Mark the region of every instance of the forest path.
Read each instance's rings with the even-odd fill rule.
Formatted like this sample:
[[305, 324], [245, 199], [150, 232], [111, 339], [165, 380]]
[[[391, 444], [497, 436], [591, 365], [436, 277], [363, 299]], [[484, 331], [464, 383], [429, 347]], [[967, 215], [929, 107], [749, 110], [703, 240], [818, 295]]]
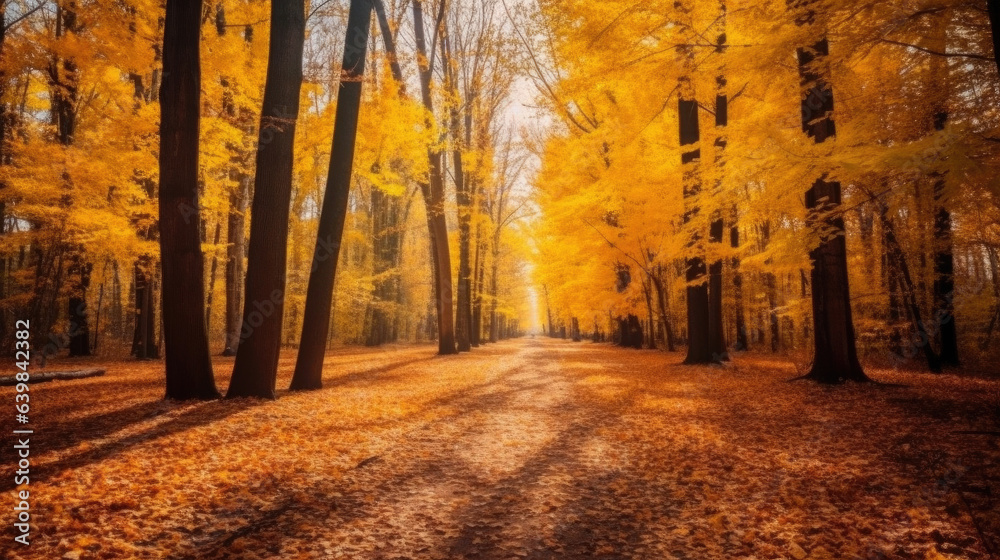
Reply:
[[[446, 412], [432, 421], [411, 426], [380, 453], [364, 459], [346, 473], [330, 501], [331, 509], [315, 508], [309, 537], [296, 537], [293, 523], [276, 531], [286, 535], [281, 550], [300, 552], [302, 557], [403, 559], [612, 558], [910, 558], [942, 549], [964, 558], [986, 557], [969, 512], [956, 507], [956, 493], [940, 485], [941, 472], [959, 468], [967, 476], [962, 457], [949, 457], [915, 432], [913, 423], [934, 432], [921, 418], [894, 419], [906, 390], [848, 386], [839, 400], [826, 387], [785, 385], [791, 364], [764, 362], [765, 371], [732, 367], [688, 367], [680, 364], [681, 356], [540, 338], [489, 345], [459, 357], [436, 358], [422, 366], [440, 369], [440, 375], [475, 374], [477, 382], [436, 402]], [[886, 439], [871, 436], [871, 425], [885, 411]], [[944, 405], [953, 414], [977, 415], [960, 400]], [[930, 398], [917, 406], [931, 409], [942, 404]], [[926, 453], [938, 457], [938, 464], [925, 464]]]
[[[323, 391], [280, 394], [278, 401], [225, 400], [202, 403], [162, 402], [162, 363], [85, 361], [108, 369], [106, 377], [32, 387], [32, 512], [37, 523], [31, 548], [9, 550], [0, 543], [0, 557], [16, 559], [408, 559], [617, 558], [732, 559], [897, 559], [984, 558], [1000, 544], [1000, 516], [993, 497], [1000, 486], [1000, 448], [995, 437], [955, 432], [997, 430], [998, 381], [868, 370], [876, 378], [909, 386], [851, 385], [833, 388], [784, 381], [796, 375], [794, 363], [745, 354], [726, 367], [682, 366], [682, 356], [537, 337], [489, 344], [462, 355], [439, 357], [430, 346], [391, 346], [380, 349], [340, 348], [327, 354]], [[283, 352], [278, 387], [287, 387], [296, 354]], [[218, 386], [225, 388], [233, 359], [215, 359]], [[0, 400], [13, 398], [9, 388], [0, 388]]]

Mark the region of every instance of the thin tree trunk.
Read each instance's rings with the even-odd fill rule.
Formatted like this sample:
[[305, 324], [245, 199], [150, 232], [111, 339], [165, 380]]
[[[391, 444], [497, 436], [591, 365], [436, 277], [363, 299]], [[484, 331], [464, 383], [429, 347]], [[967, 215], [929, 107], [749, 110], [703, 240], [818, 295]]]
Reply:
[[888, 214], [888, 208], [884, 203], [880, 203], [879, 216], [882, 224], [889, 257], [893, 262], [898, 273], [904, 299], [912, 325], [919, 335], [918, 343], [923, 349], [931, 371], [937, 373], [941, 372], [941, 360], [933, 350], [930, 339], [921, 316], [920, 309], [916, 296], [913, 282], [905, 256], [895, 234], [894, 224]]
[[[736, 343], [735, 347], [736, 351], [745, 351], [749, 349], [749, 344], [746, 325], [743, 296], [743, 275], [740, 269], [741, 262], [739, 256], [733, 256], [732, 261], [736, 336]], [[732, 216], [732, 224], [730, 230], [730, 244], [733, 249], [740, 249], [740, 234], [738, 222], [738, 211], [734, 205]]]
[[667, 351], [671, 352], [675, 352], [675, 342], [674, 335], [669, 316], [669, 294], [663, 283], [659, 267], [657, 267], [656, 274], [652, 275], [651, 279], [657, 294], [658, 305], [662, 323], [664, 326]]
[[225, 346], [222, 356], [235, 356], [239, 347], [242, 318], [243, 283], [244, 282], [246, 249], [245, 240], [246, 234], [245, 229], [246, 213], [250, 196], [249, 192], [251, 177], [241, 172], [237, 179], [236, 190], [230, 193], [230, 200], [227, 224], [227, 258], [225, 274], [226, 290], [226, 335]]
[[[445, 202], [441, 151], [431, 147], [428, 151], [429, 171], [429, 187], [424, 191], [432, 243], [434, 247], [436, 273], [435, 277], [437, 308], [439, 355], [456, 354], [451, 260], [444, 206]], [[421, 0], [413, 0], [415, 42], [417, 47], [422, 99], [428, 114], [428, 119], [433, 119], [434, 109], [431, 94], [431, 81], [433, 77], [432, 59], [434, 48], [428, 49], [426, 42], [423, 17], [422, 4]], [[442, 15], [446, 4], [442, 3]], [[441, 16], [435, 24], [440, 25]], [[427, 126], [431, 128], [432, 123], [428, 121]]]
[[204, 316], [204, 262], [200, 240], [200, 222], [198, 193], [200, 100], [200, 25], [202, 10], [202, 0], [167, 0], [163, 54], [163, 80], [161, 93], [159, 218], [163, 284], [162, 295], [162, 311], [166, 361], [166, 397], [173, 399], [213, 399], [218, 397], [213, 375]]
[[[467, 145], [462, 146], [461, 117], [458, 104], [462, 102], [458, 91], [456, 74], [445, 24], [442, 23], [441, 49], [445, 80], [444, 86], [451, 96], [448, 108], [450, 134], [455, 145], [452, 150], [453, 178], [455, 186], [459, 229], [459, 264], [457, 285], [455, 335], [458, 352], [465, 352], [471, 350], [471, 272], [470, 255], [472, 204], [472, 197], [469, 191], [471, 182], [465, 171], [463, 159], [463, 149], [468, 149]], [[464, 102], [470, 103], [471, 99]]]
[[330, 320], [332, 299], [338, 261], [338, 250], [341, 244], [348, 206], [367, 50], [368, 36], [373, 6], [371, 0], [351, 0], [345, 45], [327, 185], [321, 213], [312, 272], [309, 280], [303, 322], [303, 330], [299, 353], [291, 386], [292, 390], [309, 390], [322, 388], [322, 369]]
[[[721, 362], [729, 359], [725, 338], [723, 319], [723, 259], [718, 259], [709, 264], [709, 326], [708, 330], [709, 346], [714, 361]], [[718, 134], [715, 143], [717, 164], [722, 168], [724, 164], [722, 160], [727, 144], [725, 129], [728, 125], [728, 111], [727, 82], [724, 71], [724, 66], [720, 61], [719, 72], [716, 78], [717, 89], [716, 94], [715, 123]], [[726, 5], [724, 0], [720, 4], [719, 26], [721, 30], [717, 40], [716, 55], [722, 58], [727, 47], [726, 28]], [[724, 223], [721, 212], [717, 210], [710, 225], [709, 242], [721, 246], [724, 235]], [[717, 194], [721, 194], [722, 187], [721, 178], [716, 187]]]
[[213, 245], [213, 254], [209, 272], [209, 283], [207, 295], [206, 310], [206, 330], [210, 335], [211, 331], [211, 316], [214, 299], [214, 293], [218, 267], [218, 246], [221, 240], [221, 219], [216, 224]]

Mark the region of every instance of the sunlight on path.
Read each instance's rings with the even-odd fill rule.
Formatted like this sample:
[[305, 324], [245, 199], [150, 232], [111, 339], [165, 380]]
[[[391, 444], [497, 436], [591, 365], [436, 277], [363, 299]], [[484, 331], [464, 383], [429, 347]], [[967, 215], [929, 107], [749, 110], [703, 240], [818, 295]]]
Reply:
[[[596, 558], [748, 559], [989, 558], [981, 543], [995, 533], [995, 511], [979, 490], [996, 484], [1000, 463], [994, 439], [955, 435], [956, 430], [985, 430], [997, 398], [997, 383], [956, 377], [876, 373], [910, 387], [850, 386], [835, 388], [783, 383], [794, 373], [789, 366], [745, 355], [726, 368], [682, 366], [678, 355], [538, 338], [487, 345], [468, 354], [438, 358], [431, 347], [399, 346], [376, 350], [342, 349], [327, 355], [323, 391], [282, 394], [278, 401], [235, 400], [189, 405], [162, 402], [157, 364], [108, 364], [108, 377], [86, 383], [41, 385], [37, 390], [42, 427], [32, 495], [39, 498], [39, 536], [28, 555], [18, 552], [11, 559], [60, 558], [141, 559], [423, 559]], [[278, 386], [287, 386], [294, 355], [283, 354]], [[223, 375], [231, 361], [216, 359], [216, 371]]]

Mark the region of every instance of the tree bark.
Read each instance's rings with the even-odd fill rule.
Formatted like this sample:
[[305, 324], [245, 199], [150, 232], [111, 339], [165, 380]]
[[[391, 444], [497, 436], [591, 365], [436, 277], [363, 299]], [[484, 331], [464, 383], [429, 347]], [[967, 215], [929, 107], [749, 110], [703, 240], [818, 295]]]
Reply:
[[987, 0], [987, 10], [991, 28], [995, 62], [998, 68], [998, 72], [1000, 72], [1000, 0]]
[[[233, 374], [227, 397], [243, 397], [274, 398], [286, 293], [287, 246], [296, 124], [298, 118], [305, 30], [305, 0], [287, 0], [272, 3], [268, 67], [261, 113], [256, 163], [242, 323]], [[318, 344], [322, 351], [325, 347], [325, 330]], [[328, 324], [324, 316], [322, 325]]]
[[657, 267], [656, 273], [651, 276], [651, 280], [656, 291], [659, 311], [661, 319], [664, 327], [667, 351], [671, 352], [675, 352], [675, 344], [674, 335], [669, 316], [669, 294], [664, 285], [659, 268]]
[[[720, 362], [729, 360], [726, 344], [723, 320], [723, 259], [717, 259], [709, 265], [709, 345], [714, 361]], [[728, 125], [728, 107], [727, 84], [724, 65], [720, 61], [716, 84], [715, 124], [718, 135], [714, 143], [716, 150], [716, 162], [721, 169], [724, 165], [723, 157], [727, 144], [725, 129]], [[726, 5], [724, 0], [720, 4], [720, 15], [717, 21], [721, 31], [717, 39], [715, 52], [721, 61], [727, 47], [726, 26]], [[724, 223], [721, 211], [717, 210], [710, 225], [709, 242], [721, 246], [724, 235]], [[717, 194], [721, 195], [722, 185], [720, 180], [716, 187]]]
[[[741, 262], [739, 256], [733, 256], [732, 261], [736, 336], [735, 351], [745, 351], [749, 349], [743, 298], [743, 275], [740, 269]], [[740, 234], [738, 222], [738, 212], [734, 204], [732, 215], [732, 224], [730, 228], [730, 244], [733, 249], [740, 249]]]
[[[453, 292], [450, 250], [445, 215], [444, 181], [442, 167], [442, 155], [438, 148], [428, 148], [429, 170], [429, 185], [424, 189], [430, 232], [431, 242], [434, 247], [436, 273], [435, 277], [439, 354], [445, 355], [457, 353], [455, 338]], [[422, 1], [414, 0], [413, 5], [415, 43], [417, 48], [422, 100], [428, 113], [428, 119], [433, 119], [434, 109], [431, 93], [431, 83], [433, 76], [432, 57], [434, 52], [433, 45], [429, 52], [426, 42], [423, 17]], [[429, 120], [426, 124], [430, 128], [432, 124]], [[446, 7], [442, 2], [442, 10]], [[438, 20], [435, 25], [441, 25]]]
[[[841, 185], [821, 176], [806, 193], [809, 226], [822, 236], [819, 245], [809, 253], [814, 264], [811, 277], [815, 352], [813, 365], [806, 377], [821, 383], [839, 383], [847, 380], [868, 381], [857, 356], [848, 277], [846, 242], [843, 217], [839, 213], [841, 202]], [[834, 103], [833, 90], [828, 81], [828, 71], [823, 67], [829, 54], [829, 45], [824, 29], [820, 29], [821, 38], [811, 47], [799, 48], [797, 54], [801, 84], [804, 92], [801, 106], [803, 131], [818, 144], [837, 135], [833, 117]], [[797, 13], [797, 25], [815, 25], [816, 15], [810, 6], [815, 0], [807, 0], [791, 5], [806, 8]], [[833, 235], [819, 233], [833, 231]]]
[[[462, 102], [456, 83], [457, 79], [446, 26], [442, 22], [442, 33], [440, 42], [445, 80], [444, 86], [451, 97], [448, 107], [449, 120], [448, 126], [454, 145], [452, 150], [453, 172], [457, 206], [457, 219], [459, 227], [459, 262], [456, 301], [455, 337], [458, 352], [465, 352], [471, 350], [471, 327], [472, 319], [471, 296], [471, 253], [470, 249], [471, 235], [472, 197], [469, 190], [471, 182], [465, 171], [463, 159], [463, 150], [468, 148], [467, 144], [463, 145], [461, 125], [462, 121], [459, 106]], [[468, 98], [464, 103], [472, 103]]]
[[921, 317], [920, 307], [917, 301], [914, 286], [904, 252], [897, 239], [894, 226], [887, 207], [884, 203], [879, 202], [879, 214], [889, 259], [893, 264], [893, 269], [898, 272], [898, 279], [911, 323], [919, 338], [916, 344], [921, 346], [926, 357], [931, 371], [937, 373], [941, 372], [941, 360], [932, 348], [931, 341], [924, 322]]
[[[933, 287], [935, 307], [935, 314], [932, 319], [939, 327], [941, 343], [941, 353], [940, 358], [943, 365], [953, 367], [960, 366], [956, 323], [954, 315], [954, 256], [951, 214], [947, 206], [946, 182], [942, 173], [935, 173], [933, 193], [936, 210], [934, 222], [934, 280]], [[942, 111], [935, 115], [934, 131], [944, 131], [949, 113]]]
[[[706, 277], [706, 269], [704, 259], [698, 255], [687, 258], [686, 264], [687, 298], [688, 352], [684, 364], [703, 364], [715, 362], [710, 342], [709, 327], [709, 287]], [[700, 141], [700, 134], [698, 118], [698, 105], [694, 97], [690, 84], [682, 83], [678, 109], [680, 129], [680, 144], [683, 150], [688, 146], [696, 146], [682, 151], [681, 158], [684, 175], [684, 198], [689, 201], [698, 195], [700, 188], [697, 167], [701, 154], [697, 145]], [[685, 209], [684, 219], [685, 223], [691, 222], [698, 212], [698, 208], [694, 206]], [[689, 251], [698, 252], [699, 235], [694, 234], [688, 247]]]
[[320, 219], [317, 243], [313, 259], [313, 267], [308, 286], [303, 322], [303, 330], [299, 353], [291, 386], [291, 390], [309, 390], [322, 388], [322, 369], [330, 320], [333, 289], [344, 226], [347, 213], [367, 51], [368, 36], [373, 6], [371, 0], [351, 0], [348, 21], [328, 178]]
[[225, 310], [226, 338], [222, 356], [235, 356], [239, 346], [242, 315], [243, 283], [245, 279], [246, 235], [245, 229], [246, 213], [248, 205], [251, 177], [241, 173], [237, 177], [236, 190], [230, 193], [229, 208], [227, 220], [227, 257], [225, 273], [226, 295]]
[[159, 202], [160, 244], [162, 259], [162, 311], [166, 366], [166, 397], [172, 399], [213, 399], [218, 397], [213, 375], [204, 316], [204, 261], [201, 247], [198, 183], [200, 104], [200, 25], [202, 10], [202, 0], [167, 0], [164, 35], [159, 164], [160, 178]]

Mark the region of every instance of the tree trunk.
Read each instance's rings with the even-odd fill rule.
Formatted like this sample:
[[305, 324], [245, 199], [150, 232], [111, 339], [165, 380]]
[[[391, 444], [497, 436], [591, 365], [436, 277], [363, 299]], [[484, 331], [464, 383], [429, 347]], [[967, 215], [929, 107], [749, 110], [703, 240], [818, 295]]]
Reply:
[[[740, 257], [734, 256], [732, 261], [736, 336], [736, 343], [735, 347], [736, 351], [745, 351], [749, 349], [749, 345], [745, 317], [743, 297], [743, 275], [740, 269]], [[733, 249], [739, 249], [740, 245], [740, 235], [738, 221], [738, 211], [734, 205], [732, 216], [732, 224], [730, 230], [730, 244]]]
[[675, 344], [674, 335], [669, 317], [669, 292], [665, 289], [659, 268], [658, 266], [655, 274], [651, 275], [651, 280], [656, 291], [659, 311], [664, 328], [666, 341], [667, 351], [671, 352], [675, 352]]
[[475, 281], [473, 286], [472, 311], [472, 333], [471, 346], [476, 347], [480, 346], [482, 339], [482, 295], [485, 273], [485, 261], [484, 257], [485, 250], [481, 224], [478, 223], [476, 233], [476, 249], [473, 272]]
[[[436, 273], [435, 277], [437, 306], [439, 354], [445, 355], [457, 353], [455, 338], [453, 292], [450, 250], [444, 208], [445, 202], [441, 152], [436, 148], [432, 148], [428, 150], [429, 170], [429, 188], [425, 190], [425, 199], [431, 232], [431, 242], [434, 246]], [[431, 94], [431, 81], [433, 77], [433, 70], [426, 43], [422, 7], [422, 1], [414, 0], [413, 5], [414, 24], [415, 30], [414, 36], [417, 49], [422, 98], [429, 119], [433, 119], [434, 109]], [[432, 123], [428, 120], [427, 127], [432, 129]], [[446, 6], [442, 3], [442, 12]]]
[[[818, 232], [836, 232], [823, 236], [818, 246], [809, 253], [814, 264], [811, 278], [815, 352], [813, 365], [806, 377], [822, 383], [837, 383], [847, 380], [864, 381], [868, 380], [858, 360], [849, 289], [846, 243], [843, 218], [838, 212], [841, 202], [841, 188], [839, 183], [820, 177], [806, 194], [809, 227]], [[798, 49], [798, 66], [804, 95], [801, 106], [803, 131], [818, 144], [836, 135], [833, 117], [834, 100], [832, 87], [822, 66], [829, 54], [828, 40], [824, 36], [811, 47]], [[807, 6], [804, 14], [795, 21], [801, 25], [812, 22], [816, 14]]]
[[[715, 362], [710, 342], [709, 327], [709, 287], [706, 281], [706, 269], [704, 259], [699, 256], [688, 257], [686, 265], [688, 341], [688, 352], [684, 364], [703, 364]], [[698, 195], [700, 188], [698, 176], [697, 165], [700, 160], [700, 149], [696, 147], [700, 140], [698, 116], [698, 105], [693, 95], [692, 87], [682, 79], [681, 96], [678, 107], [680, 128], [680, 144], [683, 150], [685, 146], [696, 146], [681, 153], [682, 165], [684, 169], [684, 198], [690, 201]], [[685, 209], [684, 222], [689, 223], [698, 213], [697, 206]], [[694, 234], [688, 247], [690, 251], [698, 252], [699, 235]]]
[[[726, 344], [723, 320], [723, 260], [717, 259], [709, 265], [709, 345], [714, 361], [720, 362], [729, 360]], [[724, 164], [722, 159], [727, 145], [725, 129], [728, 125], [728, 100], [726, 88], [727, 84], [723, 65], [720, 61], [719, 72], [716, 78], [717, 89], [716, 94], [715, 123], [718, 135], [715, 141], [716, 161], [721, 170]], [[720, 15], [718, 19], [720, 33], [717, 39], [715, 52], [721, 61], [727, 47], [726, 28], [726, 5], [724, 0], [720, 4]], [[721, 212], [717, 210], [710, 226], [709, 242], [720, 246], [723, 242], [724, 232], [724, 224]], [[721, 178], [716, 186], [717, 194], [721, 194], [722, 187]]]
[[[444, 85], [451, 97], [448, 108], [449, 116], [449, 129], [454, 145], [452, 152], [453, 170], [453, 178], [455, 186], [459, 229], [459, 264], [457, 285], [455, 335], [458, 352], [465, 352], [471, 350], [471, 327], [472, 319], [471, 296], [471, 253], [470, 246], [471, 238], [472, 198], [470, 191], [471, 182], [464, 169], [463, 150], [469, 147], [462, 145], [461, 116], [458, 105], [462, 102], [459, 95], [453, 61], [447, 33], [443, 28], [440, 42], [445, 81]], [[467, 99], [464, 103], [472, 103]]]
[[778, 353], [781, 348], [781, 334], [778, 310], [777, 287], [777, 278], [775, 274], [770, 272], [764, 274], [764, 280], [768, 305], [768, 320], [770, 336], [770, 347], [772, 353]]
[[[956, 323], [954, 315], [954, 292], [955, 288], [953, 243], [951, 214], [947, 207], [946, 184], [944, 177], [939, 173], [935, 173], [934, 200], [936, 208], [934, 224], [934, 279], [933, 288], [936, 313], [932, 319], [939, 327], [941, 343], [941, 353], [940, 358], [943, 365], [954, 367], [960, 366]], [[945, 111], [935, 115], [935, 130], [940, 132], [944, 129], [948, 115]]]
[[131, 355], [140, 360], [146, 360], [159, 358], [155, 343], [155, 336], [154, 297], [152, 279], [152, 263], [153, 257], [149, 255], [141, 255], [134, 268], [135, 291], [135, 324]]
[[992, 35], [992, 40], [994, 48], [994, 60], [1000, 72], [1000, 0], [987, 0], [987, 7]]
[[296, 391], [322, 388], [322, 369], [330, 320], [333, 289], [338, 261], [338, 251], [341, 243], [348, 205], [367, 51], [368, 36], [373, 6], [371, 0], [351, 0], [347, 29], [328, 178], [320, 219], [317, 243], [313, 259], [313, 266], [308, 285], [301, 343], [291, 388]]
[[[91, 356], [86, 292], [90, 282], [91, 263], [85, 262], [85, 248], [82, 244], [71, 242], [68, 248], [70, 266], [67, 272], [70, 279], [71, 294], [67, 306], [69, 325], [69, 356]], [[58, 141], [63, 146], [70, 146], [74, 143], [77, 120], [77, 114], [79, 69], [73, 57], [61, 58], [57, 56], [50, 62], [49, 79], [52, 90], [52, 112], [55, 119]], [[75, 1], [57, 5], [56, 16], [56, 38], [77, 34], [78, 25]], [[64, 171], [65, 188], [72, 191], [72, 178]], [[70, 194], [68, 201], [73, 200]]]
[[246, 255], [245, 230], [246, 213], [250, 196], [249, 192], [251, 177], [241, 173], [237, 179], [236, 191], [230, 193], [229, 210], [227, 224], [227, 258], [225, 274], [226, 294], [225, 310], [226, 334], [225, 346], [222, 356], [235, 356], [239, 347], [242, 316], [243, 285], [245, 273], [245, 259]]
[[372, 187], [371, 196], [371, 221], [372, 219], [374, 280], [373, 301], [369, 304], [368, 317], [368, 331], [366, 335], [366, 345], [372, 347], [394, 341], [394, 328], [397, 313], [394, 308], [400, 288], [400, 279], [398, 269], [403, 224], [401, 218], [401, 211], [399, 198], [388, 195], [376, 187]]
[[213, 375], [204, 316], [204, 262], [200, 240], [200, 216], [198, 195], [200, 100], [200, 24], [202, 12], [202, 0], [167, 0], [163, 54], [163, 79], [161, 92], [159, 217], [163, 283], [162, 296], [162, 311], [166, 364], [166, 397], [173, 399], [212, 399], [218, 397]]
[[206, 311], [206, 330], [211, 337], [211, 321], [212, 309], [214, 301], [214, 293], [218, 268], [218, 247], [221, 240], [221, 218], [216, 224], [213, 240], [213, 254], [208, 276], [209, 282], [207, 294]]
[[902, 249], [896, 237], [893, 222], [888, 214], [888, 208], [884, 203], [880, 203], [879, 214], [882, 225], [889, 258], [893, 262], [893, 267], [899, 274], [898, 278], [912, 325], [919, 335], [918, 345], [922, 347], [926, 357], [931, 371], [937, 373], [941, 372], [941, 360], [934, 351], [931, 344], [931, 340], [921, 317], [920, 307], [917, 300], [911, 274]]

